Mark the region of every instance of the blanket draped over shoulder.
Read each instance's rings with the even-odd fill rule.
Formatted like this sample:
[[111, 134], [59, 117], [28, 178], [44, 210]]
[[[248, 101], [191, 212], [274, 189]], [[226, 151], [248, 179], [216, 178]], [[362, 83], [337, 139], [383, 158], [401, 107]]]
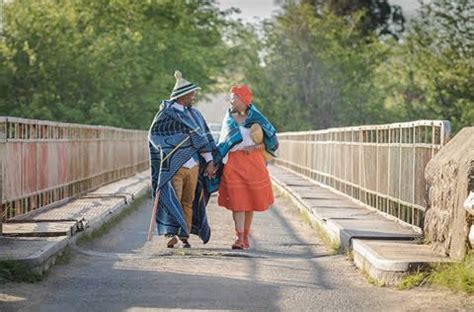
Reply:
[[210, 152], [216, 154], [216, 147], [207, 125], [202, 116], [196, 109], [186, 109], [191, 115], [194, 123], [184, 117], [171, 106], [172, 102], [164, 101], [149, 130], [149, 146], [151, 173], [152, 194], [154, 199], [159, 188], [160, 193], [156, 217], [157, 231], [158, 235], [174, 235], [187, 236], [191, 233], [199, 236], [205, 244], [209, 241], [211, 231], [207, 221], [206, 208], [209, 198], [209, 194], [204, 184], [208, 179], [203, 176], [205, 161], [200, 156], [200, 172], [193, 205], [193, 216], [192, 229], [188, 229], [185, 220], [180, 203], [172, 186], [171, 180], [179, 168], [197, 153]]
[[[219, 177], [222, 172], [222, 159], [227, 155], [231, 148], [243, 140], [239, 127], [239, 126], [231, 115], [229, 109], [225, 116], [222, 124], [221, 133], [217, 147], [217, 151], [214, 156], [214, 160], [220, 167], [219, 173], [217, 177], [208, 182], [207, 188], [210, 193], [218, 189], [220, 179]], [[241, 126], [249, 128], [255, 123], [259, 124], [263, 130], [265, 150], [273, 156], [276, 157], [276, 151], [279, 145], [276, 133], [276, 130], [264, 115], [252, 104], [247, 111], [248, 116]]]

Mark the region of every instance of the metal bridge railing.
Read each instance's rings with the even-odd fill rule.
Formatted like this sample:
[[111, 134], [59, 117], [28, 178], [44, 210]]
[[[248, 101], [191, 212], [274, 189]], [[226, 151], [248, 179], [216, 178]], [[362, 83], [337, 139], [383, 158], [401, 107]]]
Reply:
[[6, 117], [0, 117], [0, 191], [1, 207], [0, 222], [21, 215], [28, 213], [36, 209], [58, 203], [105, 184], [134, 174], [147, 169], [149, 164], [147, 145], [147, 131], [127, 130], [118, 128], [53, 122]]
[[448, 140], [450, 129], [450, 122], [423, 120], [413, 122], [379, 125], [352, 127], [302, 132], [287, 132], [278, 134], [280, 142], [279, 157], [275, 160], [276, 164], [289, 168], [312, 179], [343, 193], [368, 207], [376, 209], [418, 228], [422, 228], [425, 209], [425, 187], [424, 170], [427, 163]]

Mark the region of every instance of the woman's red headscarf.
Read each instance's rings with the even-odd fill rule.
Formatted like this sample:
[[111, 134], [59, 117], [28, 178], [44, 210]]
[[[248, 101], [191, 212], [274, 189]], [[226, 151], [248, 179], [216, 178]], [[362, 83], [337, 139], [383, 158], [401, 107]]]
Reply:
[[248, 106], [251, 104], [252, 97], [252, 93], [250, 89], [249, 89], [247, 85], [244, 84], [240, 86], [232, 86], [230, 90], [230, 92], [234, 93], [236, 95]]

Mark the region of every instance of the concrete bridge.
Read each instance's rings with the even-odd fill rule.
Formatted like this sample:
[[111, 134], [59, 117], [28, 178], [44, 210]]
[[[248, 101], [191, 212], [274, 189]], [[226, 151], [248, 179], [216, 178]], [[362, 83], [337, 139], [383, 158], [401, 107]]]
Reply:
[[[0, 260], [17, 260], [40, 272], [47, 271], [69, 245], [79, 256], [79, 266], [71, 274], [81, 274], [86, 268], [87, 257], [120, 261], [141, 262], [145, 268], [155, 262], [174, 273], [173, 262], [183, 266], [181, 272], [191, 275], [206, 272], [222, 280], [190, 280], [194, 283], [209, 282], [211, 286], [200, 289], [165, 277], [173, 292], [183, 287], [194, 294], [179, 295], [184, 305], [170, 303], [167, 294], [142, 299], [147, 305], [135, 307], [243, 309], [290, 309], [303, 310], [321, 307], [340, 309], [375, 310], [385, 307], [396, 310], [401, 298], [406, 298], [403, 308], [414, 309], [420, 303], [416, 294], [392, 295], [390, 291], [373, 289], [357, 280], [343, 255], [334, 259], [343, 270], [319, 263], [325, 257], [333, 257], [333, 252], [348, 251], [357, 267], [379, 283], [389, 285], [397, 284], [404, 275], [425, 264], [459, 260], [472, 248], [469, 241], [472, 218], [474, 182], [474, 128], [463, 129], [456, 137], [450, 138], [449, 122], [435, 120], [301, 132], [280, 133], [279, 157], [269, 168], [279, 198], [271, 213], [257, 220], [253, 240], [256, 247], [245, 254], [231, 251], [225, 242], [232, 226], [230, 220], [213, 200], [209, 208], [214, 238], [210, 246], [198, 247], [189, 252], [170, 253], [157, 238], [147, 245], [143, 238], [150, 205], [147, 198], [129, 220], [124, 231], [117, 230], [110, 236], [88, 244], [89, 248], [77, 247], [76, 240], [99, 228], [112, 217], [130, 208], [134, 201], [141, 201], [149, 186], [148, 169], [147, 132], [143, 131], [2, 117], [0, 121], [1, 204], [0, 243]], [[42, 305], [41, 298], [32, 296], [44, 310], [65, 310], [72, 299], [65, 295], [63, 302], [54, 297]], [[253, 284], [245, 284], [246, 275], [228, 276], [233, 269], [226, 259], [239, 258], [235, 265], [250, 274]], [[125, 310], [124, 301], [117, 301], [94, 305], [93, 310]], [[0, 286], [0, 299], [18, 296], [24, 296], [34, 285], [23, 292]], [[304, 263], [311, 266], [306, 273], [281, 270], [283, 279], [277, 279], [279, 266], [291, 265], [292, 270]], [[320, 300], [331, 300], [330, 289], [343, 293], [348, 289], [347, 300], [336, 299], [333, 306]], [[439, 301], [437, 292], [424, 297], [426, 304], [442, 309], [445, 302]], [[231, 303], [220, 305], [201, 296], [221, 295]], [[218, 267], [225, 262], [224, 269], [209, 269], [205, 263], [214, 262]], [[313, 299], [300, 299], [305, 290], [315, 294]], [[456, 305], [472, 304], [470, 298], [451, 302]], [[7, 309], [26, 308], [10, 302], [4, 304]], [[432, 244], [419, 244], [424, 235]], [[113, 274], [100, 264], [96, 269]], [[261, 295], [257, 274], [262, 274]], [[185, 269], [195, 263], [199, 269]], [[371, 298], [372, 291], [383, 298]], [[72, 305], [72, 311], [85, 305]], [[318, 235], [304, 220], [319, 231]], [[315, 291], [313, 286], [327, 291]], [[273, 286], [281, 290], [281, 297]]]

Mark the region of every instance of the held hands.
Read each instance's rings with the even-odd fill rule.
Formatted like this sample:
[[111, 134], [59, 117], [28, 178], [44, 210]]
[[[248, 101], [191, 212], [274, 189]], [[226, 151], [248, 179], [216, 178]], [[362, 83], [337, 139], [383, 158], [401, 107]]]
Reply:
[[[218, 167], [213, 163], [215, 162], [211, 161], [206, 165], [206, 167], [204, 171], [204, 176], [210, 178], [208, 179], [212, 179], [216, 177], [216, 173], [218, 169]], [[257, 144], [249, 146], [248, 146], [243, 149], [244, 153], [249, 154], [253, 151], [257, 150], [261, 150], [261, 151], [265, 149], [265, 146], [262, 142], [261, 144]]]
[[207, 165], [204, 171], [204, 176], [210, 178], [215, 178], [217, 170], [217, 167], [215, 166], [213, 161], [210, 161]]

